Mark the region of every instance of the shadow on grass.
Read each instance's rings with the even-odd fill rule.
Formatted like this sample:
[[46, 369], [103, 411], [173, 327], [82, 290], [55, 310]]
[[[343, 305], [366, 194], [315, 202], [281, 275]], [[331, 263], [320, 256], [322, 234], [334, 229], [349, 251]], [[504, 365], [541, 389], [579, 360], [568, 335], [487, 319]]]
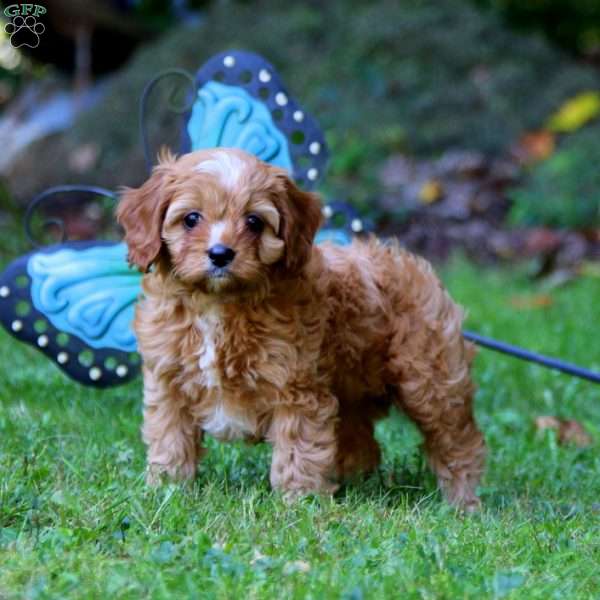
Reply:
[[418, 454], [416, 458], [412, 456], [403, 461], [396, 460], [391, 463], [384, 462], [376, 471], [368, 475], [355, 477], [343, 483], [334, 497], [338, 500], [343, 501], [366, 502], [375, 502], [384, 507], [395, 507], [400, 506], [413, 507], [433, 499], [438, 501], [442, 497], [437, 489], [435, 480], [426, 463], [424, 456]]
[[[423, 456], [419, 452], [416, 457], [412, 455], [404, 461], [396, 460], [382, 464], [374, 473], [343, 482], [334, 496], [334, 501], [339, 502], [367, 503], [376, 502], [384, 507], [415, 506], [433, 499], [441, 501], [434, 476], [430, 471]], [[265, 499], [272, 494], [269, 478], [271, 452], [268, 444], [262, 443], [255, 446], [247, 446], [242, 443], [222, 444], [209, 440], [207, 444], [209, 451], [199, 467], [196, 489], [200, 490], [205, 486], [213, 486], [225, 492], [242, 496], [253, 491]]]

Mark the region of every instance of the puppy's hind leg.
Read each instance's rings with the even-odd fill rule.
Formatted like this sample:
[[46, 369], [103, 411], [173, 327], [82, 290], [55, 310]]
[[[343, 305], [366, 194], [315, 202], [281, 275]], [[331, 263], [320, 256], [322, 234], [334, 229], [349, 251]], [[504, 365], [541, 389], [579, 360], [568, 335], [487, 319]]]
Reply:
[[336, 473], [339, 480], [347, 480], [356, 476], [370, 474], [377, 469], [381, 461], [381, 450], [378, 442], [375, 437], [375, 420], [388, 413], [387, 406], [376, 406], [378, 400], [366, 397], [355, 407], [341, 407], [336, 431], [337, 441], [336, 464]]
[[483, 437], [474, 420], [472, 403], [474, 388], [468, 370], [468, 361], [461, 352], [453, 358], [459, 357], [458, 363], [445, 375], [446, 368], [437, 370], [418, 361], [408, 361], [398, 366], [399, 384], [398, 405], [418, 426], [424, 437], [424, 447], [430, 465], [437, 477], [439, 486], [450, 503], [464, 510], [473, 511], [481, 504], [475, 493], [483, 468], [485, 449]]

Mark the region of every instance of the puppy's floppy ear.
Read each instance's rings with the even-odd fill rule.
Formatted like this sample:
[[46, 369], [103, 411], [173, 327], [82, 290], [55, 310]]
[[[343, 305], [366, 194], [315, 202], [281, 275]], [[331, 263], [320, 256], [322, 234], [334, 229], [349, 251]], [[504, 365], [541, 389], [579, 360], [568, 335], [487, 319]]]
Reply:
[[159, 255], [162, 246], [161, 229], [163, 220], [169, 201], [166, 186], [170, 168], [175, 159], [171, 154], [162, 152], [159, 158], [159, 164], [154, 167], [151, 177], [138, 189], [124, 188], [116, 213], [117, 220], [125, 231], [125, 238], [128, 248], [128, 257], [129, 263], [138, 267], [141, 271], [146, 272]]
[[281, 222], [279, 236], [285, 242], [285, 254], [282, 260], [286, 271], [290, 274], [297, 274], [309, 260], [315, 235], [322, 222], [321, 204], [318, 195], [300, 190], [287, 174], [278, 174], [283, 180], [285, 191], [283, 197], [279, 196], [274, 200], [281, 216]]

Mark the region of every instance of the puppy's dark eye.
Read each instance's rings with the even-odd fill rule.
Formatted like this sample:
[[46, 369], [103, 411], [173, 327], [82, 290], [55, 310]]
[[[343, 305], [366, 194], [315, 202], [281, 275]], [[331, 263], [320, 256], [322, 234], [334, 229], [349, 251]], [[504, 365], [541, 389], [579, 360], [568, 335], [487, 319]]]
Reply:
[[195, 227], [202, 219], [202, 215], [198, 212], [190, 212], [183, 217], [184, 224], [187, 229], [191, 229]]
[[251, 214], [246, 217], [246, 224], [249, 230], [257, 234], [262, 232], [264, 228], [264, 223], [261, 218], [256, 215]]

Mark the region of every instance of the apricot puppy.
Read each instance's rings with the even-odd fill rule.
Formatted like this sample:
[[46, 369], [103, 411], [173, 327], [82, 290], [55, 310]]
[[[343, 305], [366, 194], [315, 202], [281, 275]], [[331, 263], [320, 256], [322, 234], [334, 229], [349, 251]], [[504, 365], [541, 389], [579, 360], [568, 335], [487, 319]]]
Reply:
[[143, 298], [138, 304], [134, 326], [143, 360], [144, 388], [143, 438], [148, 447], [148, 480], [153, 483], [162, 473], [174, 478], [193, 478], [203, 452], [202, 437], [205, 433], [224, 441], [238, 439], [267, 440], [273, 447], [270, 483], [290, 496], [312, 492], [333, 492], [342, 478], [377, 468], [381, 452], [374, 436], [374, 424], [394, 404], [407, 414], [423, 433], [428, 460], [448, 501], [467, 510], [478, 506], [475, 490], [483, 467], [484, 442], [472, 415], [473, 385], [468, 371], [475, 351], [461, 335], [462, 311], [449, 297], [427, 262], [390, 243], [354, 241], [351, 246], [312, 245], [322, 217], [318, 197], [298, 189], [285, 172], [239, 150], [214, 148], [176, 157], [164, 155], [143, 187], [125, 190], [116, 215], [124, 228], [130, 261], [144, 271]]

